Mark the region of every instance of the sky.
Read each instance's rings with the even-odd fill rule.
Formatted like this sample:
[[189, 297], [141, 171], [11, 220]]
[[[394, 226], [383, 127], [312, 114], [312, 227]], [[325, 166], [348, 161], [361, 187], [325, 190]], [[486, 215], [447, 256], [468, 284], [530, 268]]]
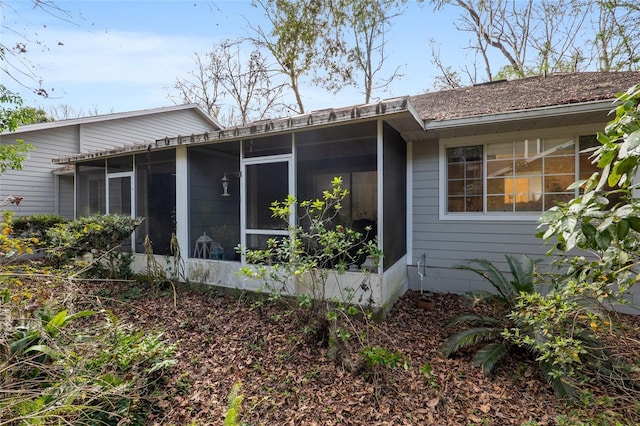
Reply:
[[[29, 47], [26, 57], [49, 94], [47, 99], [34, 95], [30, 91], [3, 75], [0, 83], [22, 96], [26, 105], [49, 109], [65, 105], [77, 112], [105, 113], [130, 111], [175, 105], [177, 100], [170, 97], [176, 78], [184, 78], [195, 68], [193, 54], [207, 52], [217, 42], [251, 35], [250, 26], [266, 25], [259, 9], [253, 8], [248, 0], [187, 0], [169, 1], [149, 0], [73, 1], [57, 0], [56, 4], [68, 13], [68, 17], [61, 19], [34, 8], [31, 0], [0, 0], [3, 22], [2, 44], [14, 43], [15, 32], [43, 43]], [[433, 78], [439, 73], [431, 61], [429, 39], [436, 39], [445, 62], [455, 64], [463, 60], [468, 36], [456, 31], [453, 23], [456, 11], [433, 12], [431, 6], [409, 0], [405, 13], [394, 19], [392, 29], [387, 35], [389, 56], [385, 68], [390, 74], [398, 65], [403, 76], [392, 83], [387, 91], [376, 95], [383, 99], [433, 90]], [[306, 111], [361, 104], [365, 96], [353, 89], [334, 95], [311, 85], [304, 85], [302, 93]]]

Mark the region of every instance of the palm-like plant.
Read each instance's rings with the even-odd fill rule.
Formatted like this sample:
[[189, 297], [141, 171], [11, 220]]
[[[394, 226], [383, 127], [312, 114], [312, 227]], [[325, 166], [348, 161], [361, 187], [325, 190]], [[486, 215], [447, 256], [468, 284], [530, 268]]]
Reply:
[[497, 293], [486, 291], [474, 291], [467, 294], [472, 300], [474, 304], [492, 302], [498, 306], [495, 316], [481, 316], [470, 314], [463, 314], [454, 316], [447, 325], [451, 327], [462, 324], [468, 324], [471, 328], [464, 329], [448, 337], [443, 344], [443, 352], [447, 357], [461, 349], [478, 345], [482, 345], [476, 353], [473, 364], [482, 368], [484, 374], [488, 376], [494, 371], [500, 360], [504, 358], [508, 351], [509, 343], [503, 336], [504, 330], [513, 326], [508, 314], [515, 308], [519, 297], [521, 293], [533, 293], [537, 276], [535, 266], [537, 262], [525, 255], [519, 260], [514, 256], [506, 255], [507, 262], [511, 273], [511, 280], [489, 261], [484, 259], [472, 259], [469, 264], [458, 266], [457, 268], [471, 271], [480, 275], [489, 281]]

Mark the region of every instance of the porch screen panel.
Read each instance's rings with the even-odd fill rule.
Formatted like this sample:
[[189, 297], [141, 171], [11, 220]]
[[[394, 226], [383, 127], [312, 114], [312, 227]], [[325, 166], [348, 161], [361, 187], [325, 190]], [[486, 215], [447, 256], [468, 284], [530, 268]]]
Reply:
[[[349, 194], [342, 203], [342, 208], [334, 223], [366, 234], [366, 239], [371, 240], [377, 235], [378, 221], [377, 199], [378, 195], [377, 180], [377, 160], [376, 123], [372, 121], [353, 125], [303, 132], [296, 134], [297, 183], [298, 199], [303, 200], [322, 198], [323, 191], [330, 189], [333, 177], [341, 177], [343, 181], [343, 188], [349, 190]], [[356, 260], [357, 266], [364, 262], [364, 256]], [[365, 231], [369, 226], [371, 231]]]
[[144, 154], [138, 154], [135, 159], [136, 169], [136, 216], [141, 216], [145, 219], [136, 231], [136, 241], [135, 248], [137, 253], [144, 253], [144, 242], [146, 235], [151, 240], [154, 254], [170, 255], [171, 234], [175, 232], [176, 196], [176, 180], [175, 149], [160, 151], [150, 151]]
[[246, 165], [247, 199], [246, 224], [247, 229], [274, 230], [285, 230], [287, 226], [286, 222], [278, 218], [273, 217], [270, 209], [272, 201], [282, 201], [288, 196], [288, 162], [274, 162], [268, 163]]
[[383, 197], [383, 236], [383, 265], [385, 269], [393, 264], [406, 254], [406, 147], [406, 143], [399, 134], [392, 127], [385, 123], [383, 130], [383, 153], [384, 161], [383, 180], [384, 184]]
[[84, 217], [106, 213], [106, 187], [105, 164], [104, 160], [95, 161], [77, 164], [78, 183], [77, 188], [77, 217]]
[[[224, 260], [239, 260], [239, 256], [234, 250], [240, 243], [240, 181], [239, 174], [240, 166], [239, 143], [234, 142], [198, 147], [189, 147], [188, 152], [189, 188], [189, 256], [207, 259]], [[225, 175], [228, 180], [226, 196], [222, 185], [222, 180]]]
[[[132, 211], [131, 188], [132, 183], [131, 176], [123, 176], [121, 177], [108, 177], [108, 196], [109, 204], [108, 213], [129, 216], [131, 216]], [[128, 236], [122, 241], [121, 250], [131, 252], [131, 236]]]

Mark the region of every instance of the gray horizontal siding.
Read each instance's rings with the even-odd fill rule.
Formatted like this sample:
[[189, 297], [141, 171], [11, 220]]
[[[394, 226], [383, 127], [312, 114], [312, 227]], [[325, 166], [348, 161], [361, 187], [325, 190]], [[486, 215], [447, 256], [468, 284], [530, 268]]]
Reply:
[[194, 110], [177, 110], [147, 115], [86, 124], [82, 124], [82, 152], [89, 152], [128, 145], [152, 141], [168, 136], [173, 137], [180, 135], [200, 134], [212, 130], [210, 123]]
[[78, 151], [78, 136], [76, 127], [66, 127], [34, 132], [17, 133], [2, 136], [2, 144], [14, 143], [16, 139], [22, 139], [26, 143], [31, 145], [35, 148], [29, 152], [28, 157], [23, 164], [23, 170], [17, 171], [7, 171], [0, 179], [0, 199], [4, 200], [9, 196], [20, 196], [24, 198], [19, 207], [10, 204], [3, 207], [20, 215], [51, 214], [55, 213], [54, 196], [54, 178], [52, 171], [60, 166], [52, 164], [51, 159], [57, 156], [73, 154]]
[[[432, 290], [458, 293], [467, 291], [473, 288], [488, 288], [486, 283], [470, 272], [454, 269], [456, 265], [465, 264], [468, 259], [480, 258], [492, 261], [503, 271], [508, 271], [505, 254], [521, 255], [526, 254], [533, 258], [545, 258], [545, 254], [549, 247], [544, 245], [542, 240], [535, 238], [537, 222], [531, 221], [480, 221], [440, 220], [439, 211], [438, 144], [431, 142], [416, 142], [413, 147], [413, 187], [412, 236], [413, 256], [409, 263], [414, 264], [424, 256], [427, 265], [424, 286]], [[413, 267], [410, 274], [412, 288], [419, 288], [416, 271]]]
[[74, 209], [74, 176], [66, 175], [58, 177], [58, 209], [57, 214], [66, 218], [73, 219], [75, 214]]
[[[20, 206], [10, 205], [4, 207], [20, 215], [43, 214], [53, 214], [56, 210], [56, 204], [54, 200], [55, 182], [52, 171], [60, 166], [51, 163], [52, 158], [83, 152], [102, 150], [119, 146], [150, 141], [169, 136], [197, 134], [212, 130], [210, 122], [193, 109], [185, 109], [111, 120], [26, 132], [20, 132], [2, 136], [0, 143], [15, 143], [15, 139], [21, 139], [34, 147], [24, 164], [23, 171], [10, 171], [0, 177], [0, 201], [11, 195], [25, 197]], [[60, 192], [63, 198], [58, 201], [59, 211], [66, 216], [71, 216], [72, 191], [68, 181], [66, 186]]]

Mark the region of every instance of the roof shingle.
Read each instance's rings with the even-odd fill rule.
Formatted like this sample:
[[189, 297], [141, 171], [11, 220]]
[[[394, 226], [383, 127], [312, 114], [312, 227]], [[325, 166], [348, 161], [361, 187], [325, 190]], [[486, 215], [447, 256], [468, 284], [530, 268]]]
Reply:
[[617, 93], [626, 91], [630, 87], [640, 82], [640, 72], [589, 72], [558, 74], [531, 77], [507, 81], [500, 81], [456, 89], [423, 94], [409, 97], [411, 102], [422, 119], [427, 120], [441, 120], [531, 109], [577, 103], [613, 99]]

